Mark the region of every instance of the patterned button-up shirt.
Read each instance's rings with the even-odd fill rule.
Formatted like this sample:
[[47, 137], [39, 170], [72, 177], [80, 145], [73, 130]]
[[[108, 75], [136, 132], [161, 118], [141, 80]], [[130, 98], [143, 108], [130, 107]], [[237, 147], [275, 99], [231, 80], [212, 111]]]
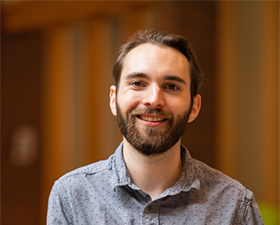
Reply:
[[182, 172], [180, 177], [176, 184], [166, 190], [156, 198], [152, 200], [149, 195], [145, 193], [133, 183], [125, 165], [122, 154], [122, 143], [117, 149], [115, 153], [106, 160], [91, 164], [73, 171], [65, 175], [55, 182], [50, 195], [49, 200], [47, 220], [47, 225], [56, 224], [73, 224], [77, 225], [96, 224], [117, 224], [121, 225], [132, 224], [136, 225], [145, 224], [177, 225], [184, 224], [194, 225], [199, 224], [203, 225], [210, 224], [214, 225], [241, 224], [251, 225], [264, 224], [252, 192], [247, 189], [237, 181], [210, 167], [199, 161], [192, 158], [186, 148], [181, 147], [183, 166]]

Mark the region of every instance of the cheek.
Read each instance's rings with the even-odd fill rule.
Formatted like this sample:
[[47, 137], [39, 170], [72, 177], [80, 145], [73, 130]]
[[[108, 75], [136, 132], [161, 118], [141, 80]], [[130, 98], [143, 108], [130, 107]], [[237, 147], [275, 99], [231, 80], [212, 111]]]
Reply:
[[116, 99], [118, 100], [118, 105], [124, 113], [126, 113], [132, 110], [132, 109], [137, 107], [138, 103], [135, 96], [127, 95], [128, 94], [120, 96]]
[[180, 101], [178, 102], [174, 101], [169, 105], [169, 109], [173, 114], [175, 117], [179, 115], [183, 115], [188, 111], [190, 110], [190, 103], [188, 101], [184, 100], [185, 101]]

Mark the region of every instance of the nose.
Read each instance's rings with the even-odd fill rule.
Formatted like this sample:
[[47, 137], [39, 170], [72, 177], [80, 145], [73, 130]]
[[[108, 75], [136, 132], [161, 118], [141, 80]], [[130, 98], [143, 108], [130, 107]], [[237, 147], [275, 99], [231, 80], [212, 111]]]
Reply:
[[148, 107], [156, 109], [157, 108], [162, 108], [165, 104], [164, 97], [161, 88], [156, 85], [152, 85], [145, 91], [145, 95], [143, 99], [143, 104]]

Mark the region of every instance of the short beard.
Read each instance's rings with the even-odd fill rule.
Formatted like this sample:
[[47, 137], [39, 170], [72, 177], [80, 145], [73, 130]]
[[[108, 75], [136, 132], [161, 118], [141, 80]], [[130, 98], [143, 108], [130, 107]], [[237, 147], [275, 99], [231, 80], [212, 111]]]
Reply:
[[136, 120], [135, 115], [140, 113], [139, 111], [140, 110], [132, 110], [126, 114], [122, 111], [117, 102], [116, 101], [117, 116], [117, 120], [120, 131], [126, 140], [137, 150], [145, 156], [162, 154], [168, 150], [177, 143], [182, 136], [185, 130], [191, 110], [191, 106], [183, 115], [179, 115], [174, 122], [174, 115], [164, 113], [161, 109], [153, 109], [147, 108], [141, 111], [141, 113], [148, 113], [146, 114], [152, 113], [157, 115], [161, 115], [168, 118], [167, 127], [163, 132], [163, 128], [153, 127], [140, 127], [145, 133], [144, 135], [139, 131], [135, 123]]

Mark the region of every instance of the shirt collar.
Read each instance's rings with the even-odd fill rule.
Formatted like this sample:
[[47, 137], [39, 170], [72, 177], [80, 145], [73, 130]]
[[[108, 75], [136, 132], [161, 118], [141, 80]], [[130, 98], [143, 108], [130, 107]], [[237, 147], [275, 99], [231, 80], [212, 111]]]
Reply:
[[[181, 155], [183, 163], [183, 166], [180, 178], [179, 179], [174, 186], [166, 190], [169, 195], [174, 195], [182, 191], [188, 191], [193, 188], [200, 189], [200, 182], [197, 177], [195, 173], [194, 167], [193, 160], [188, 150], [181, 144]], [[123, 141], [118, 147], [115, 152], [112, 158], [112, 170], [114, 171], [113, 175], [111, 179], [111, 185], [114, 189], [118, 186], [123, 186], [128, 185], [136, 188], [134, 189], [139, 189], [134, 185], [126, 167], [123, 157], [122, 151], [123, 147]]]
[[182, 144], [181, 146], [181, 156], [183, 164], [181, 175], [178, 181], [174, 186], [178, 186], [181, 191], [188, 191], [192, 188], [200, 189], [200, 182], [197, 177], [196, 175], [194, 161], [186, 147], [185, 148]]
[[113, 175], [111, 179], [111, 185], [114, 189], [118, 186], [132, 185], [132, 180], [127, 169], [124, 161], [122, 152], [123, 146], [123, 142], [121, 142], [121, 143], [116, 150], [114, 154], [114, 157], [112, 157], [112, 165]]

